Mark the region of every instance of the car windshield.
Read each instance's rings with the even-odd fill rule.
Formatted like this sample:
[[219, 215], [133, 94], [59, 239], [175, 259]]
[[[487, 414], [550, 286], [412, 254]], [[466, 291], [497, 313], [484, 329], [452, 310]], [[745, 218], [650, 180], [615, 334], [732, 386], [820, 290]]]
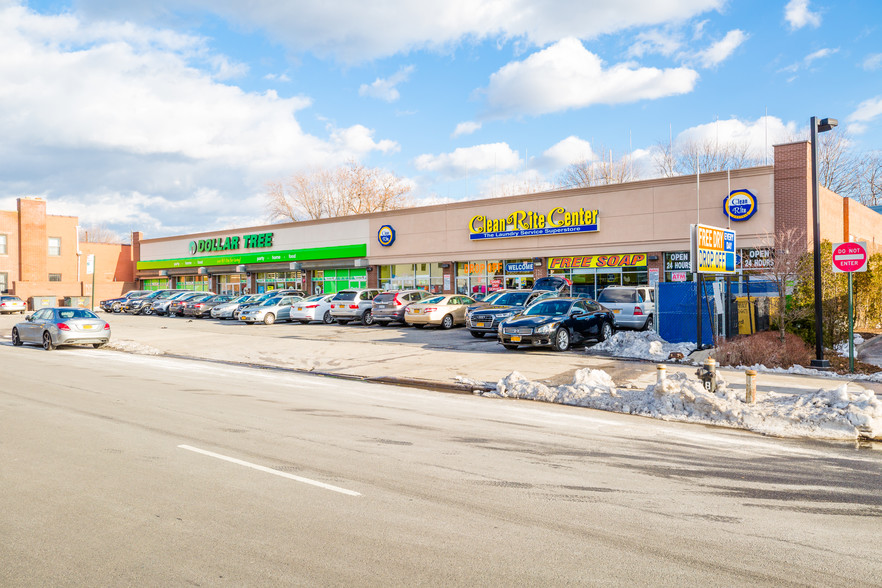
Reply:
[[273, 306], [277, 305], [281, 301], [281, 297], [274, 297], [268, 299], [261, 302], [260, 306]]
[[511, 292], [503, 294], [491, 303], [498, 305], [507, 305], [511, 306], [518, 305], [523, 305], [531, 293], [527, 291], [522, 292]]
[[435, 296], [437, 297], [432, 297], [421, 301], [422, 304], [438, 304], [442, 303], [445, 299], [445, 296]]
[[304, 302], [317, 302], [322, 300], [325, 296], [323, 295], [314, 295], [304, 300]]
[[559, 316], [567, 314], [571, 305], [571, 301], [560, 299], [552, 299], [537, 303], [528, 308], [524, 314], [532, 316], [538, 315]]
[[637, 302], [637, 294], [636, 290], [607, 288], [601, 292], [597, 300], [602, 303], [633, 303]]
[[91, 311], [83, 309], [61, 309], [56, 311], [57, 317], [59, 320], [82, 319], [98, 319], [97, 315], [93, 314]]
[[337, 293], [333, 300], [338, 301], [350, 301], [355, 300], [357, 293], [353, 291], [343, 291]]

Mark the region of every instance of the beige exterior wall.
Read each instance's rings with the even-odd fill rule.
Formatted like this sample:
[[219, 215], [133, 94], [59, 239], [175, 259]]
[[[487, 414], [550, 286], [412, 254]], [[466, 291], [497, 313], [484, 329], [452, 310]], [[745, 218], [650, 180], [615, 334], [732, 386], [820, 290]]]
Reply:
[[[505, 259], [594, 254], [645, 253], [689, 249], [689, 227], [699, 219], [702, 224], [726, 227], [728, 220], [723, 211], [723, 200], [730, 190], [726, 173], [703, 174], [697, 186], [695, 177], [654, 180], [619, 185], [560, 191], [505, 198], [482, 200], [392, 212], [370, 216], [369, 262], [375, 265], [402, 263]], [[554, 207], [562, 207], [569, 211], [598, 210], [598, 231], [590, 233], [470, 240], [469, 222], [475, 215], [483, 215], [493, 219], [504, 218], [520, 209], [547, 215]], [[731, 189], [748, 189], [758, 198], [758, 211], [750, 220], [730, 223], [737, 235], [737, 247], [760, 246], [774, 229], [774, 190], [773, 167], [763, 167], [731, 172]], [[390, 224], [396, 232], [396, 241], [389, 247], [380, 246], [375, 236], [383, 224]], [[700, 216], [695, 210], [700, 199]]]

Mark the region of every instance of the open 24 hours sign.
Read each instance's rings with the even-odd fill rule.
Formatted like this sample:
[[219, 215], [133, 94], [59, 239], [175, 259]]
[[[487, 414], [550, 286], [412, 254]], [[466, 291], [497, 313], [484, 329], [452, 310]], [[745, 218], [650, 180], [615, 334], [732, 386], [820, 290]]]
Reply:
[[735, 231], [706, 225], [695, 224], [691, 226], [691, 237], [692, 271], [696, 273], [736, 273]]

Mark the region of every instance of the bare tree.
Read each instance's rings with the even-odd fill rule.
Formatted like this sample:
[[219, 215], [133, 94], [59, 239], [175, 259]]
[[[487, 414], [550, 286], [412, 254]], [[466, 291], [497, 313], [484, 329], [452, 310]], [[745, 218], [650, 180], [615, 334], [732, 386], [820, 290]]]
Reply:
[[859, 199], [861, 180], [861, 157], [850, 148], [851, 140], [844, 130], [818, 134], [818, 178], [820, 185], [825, 187], [839, 195]]
[[663, 177], [673, 177], [679, 175], [688, 175], [757, 166], [762, 164], [762, 160], [751, 155], [751, 145], [735, 141], [720, 141], [712, 139], [681, 141], [675, 144], [658, 142], [653, 150], [652, 158], [656, 172]]
[[872, 206], [882, 204], [882, 152], [871, 152], [863, 155], [860, 164], [858, 192], [854, 199], [868, 206]]
[[787, 308], [787, 301], [788, 288], [792, 288], [804, 274], [808, 266], [804, 263], [804, 259], [808, 254], [806, 247], [806, 231], [801, 228], [778, 229], [775, 234], [767, 234], [763, 239], [763, 246], [772, 251], [772, 265], [761, 270], [766, 278], [775, 283], [778, 294], [777, 306], [778, 326], [782, 343], [784, 343], [786, 328], [794, 322], [807, 317], [811, 314], [812, 308], [807, 306]]
[[101, 243], [107, 243], [118, 244], [123, 243], [123, 239], [119, 234], [102, 224], [96, 224], [94, 225], [78, 227], [78, 238], [80, 242]]
[[514, 181], [506, 182], [494, 187], [491, 193], [492, 198], [519, 195], [550, 191], [556, 189], [554, 185], [534, 177]]
[[297, 221], [311, 219], [327, 218], [405, 208], [413, 205], [408, 196], [413, 187], [392, 173], [375, 168], [368, 168], [354, 161], [332, 170], [318, 169], [295, 174], [285, 181], [269, 182], [267, 186], [268, 213], [271, 219], [280, 219]]
[[613, 155], [613, 151], [600, 147], [599, 153], [608, 153], [608, 159], [604, 155], [600, 159], [590, 160], [586, 159], [567, 166], [558, 179], [558, 185], [563, 188], [570, 188], [587, 187], [623, 183], [637, 179], [634, 171], [632, 157], [628, 154], [615, 159]]

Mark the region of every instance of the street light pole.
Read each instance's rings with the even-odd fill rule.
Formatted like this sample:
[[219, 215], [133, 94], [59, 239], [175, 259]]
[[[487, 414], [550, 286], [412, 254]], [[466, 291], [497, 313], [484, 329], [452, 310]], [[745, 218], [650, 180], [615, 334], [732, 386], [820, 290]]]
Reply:
[[829, 361], [824, 359], [823, 351], [822, 298], [821, 253], [819, 188], [817, 136], [819, 132], [827, 132], [838, 125], [838, 120], [826, 118], [819, 121], [813, 116], [810, 121], [812, 191], [812, 198], [814, 233], [813, 251], [814, 271], [814, 301], [816, 348], [816, 359], [811, 360], [811, 367], [823, 369], [829, 369], [830, 365]]

